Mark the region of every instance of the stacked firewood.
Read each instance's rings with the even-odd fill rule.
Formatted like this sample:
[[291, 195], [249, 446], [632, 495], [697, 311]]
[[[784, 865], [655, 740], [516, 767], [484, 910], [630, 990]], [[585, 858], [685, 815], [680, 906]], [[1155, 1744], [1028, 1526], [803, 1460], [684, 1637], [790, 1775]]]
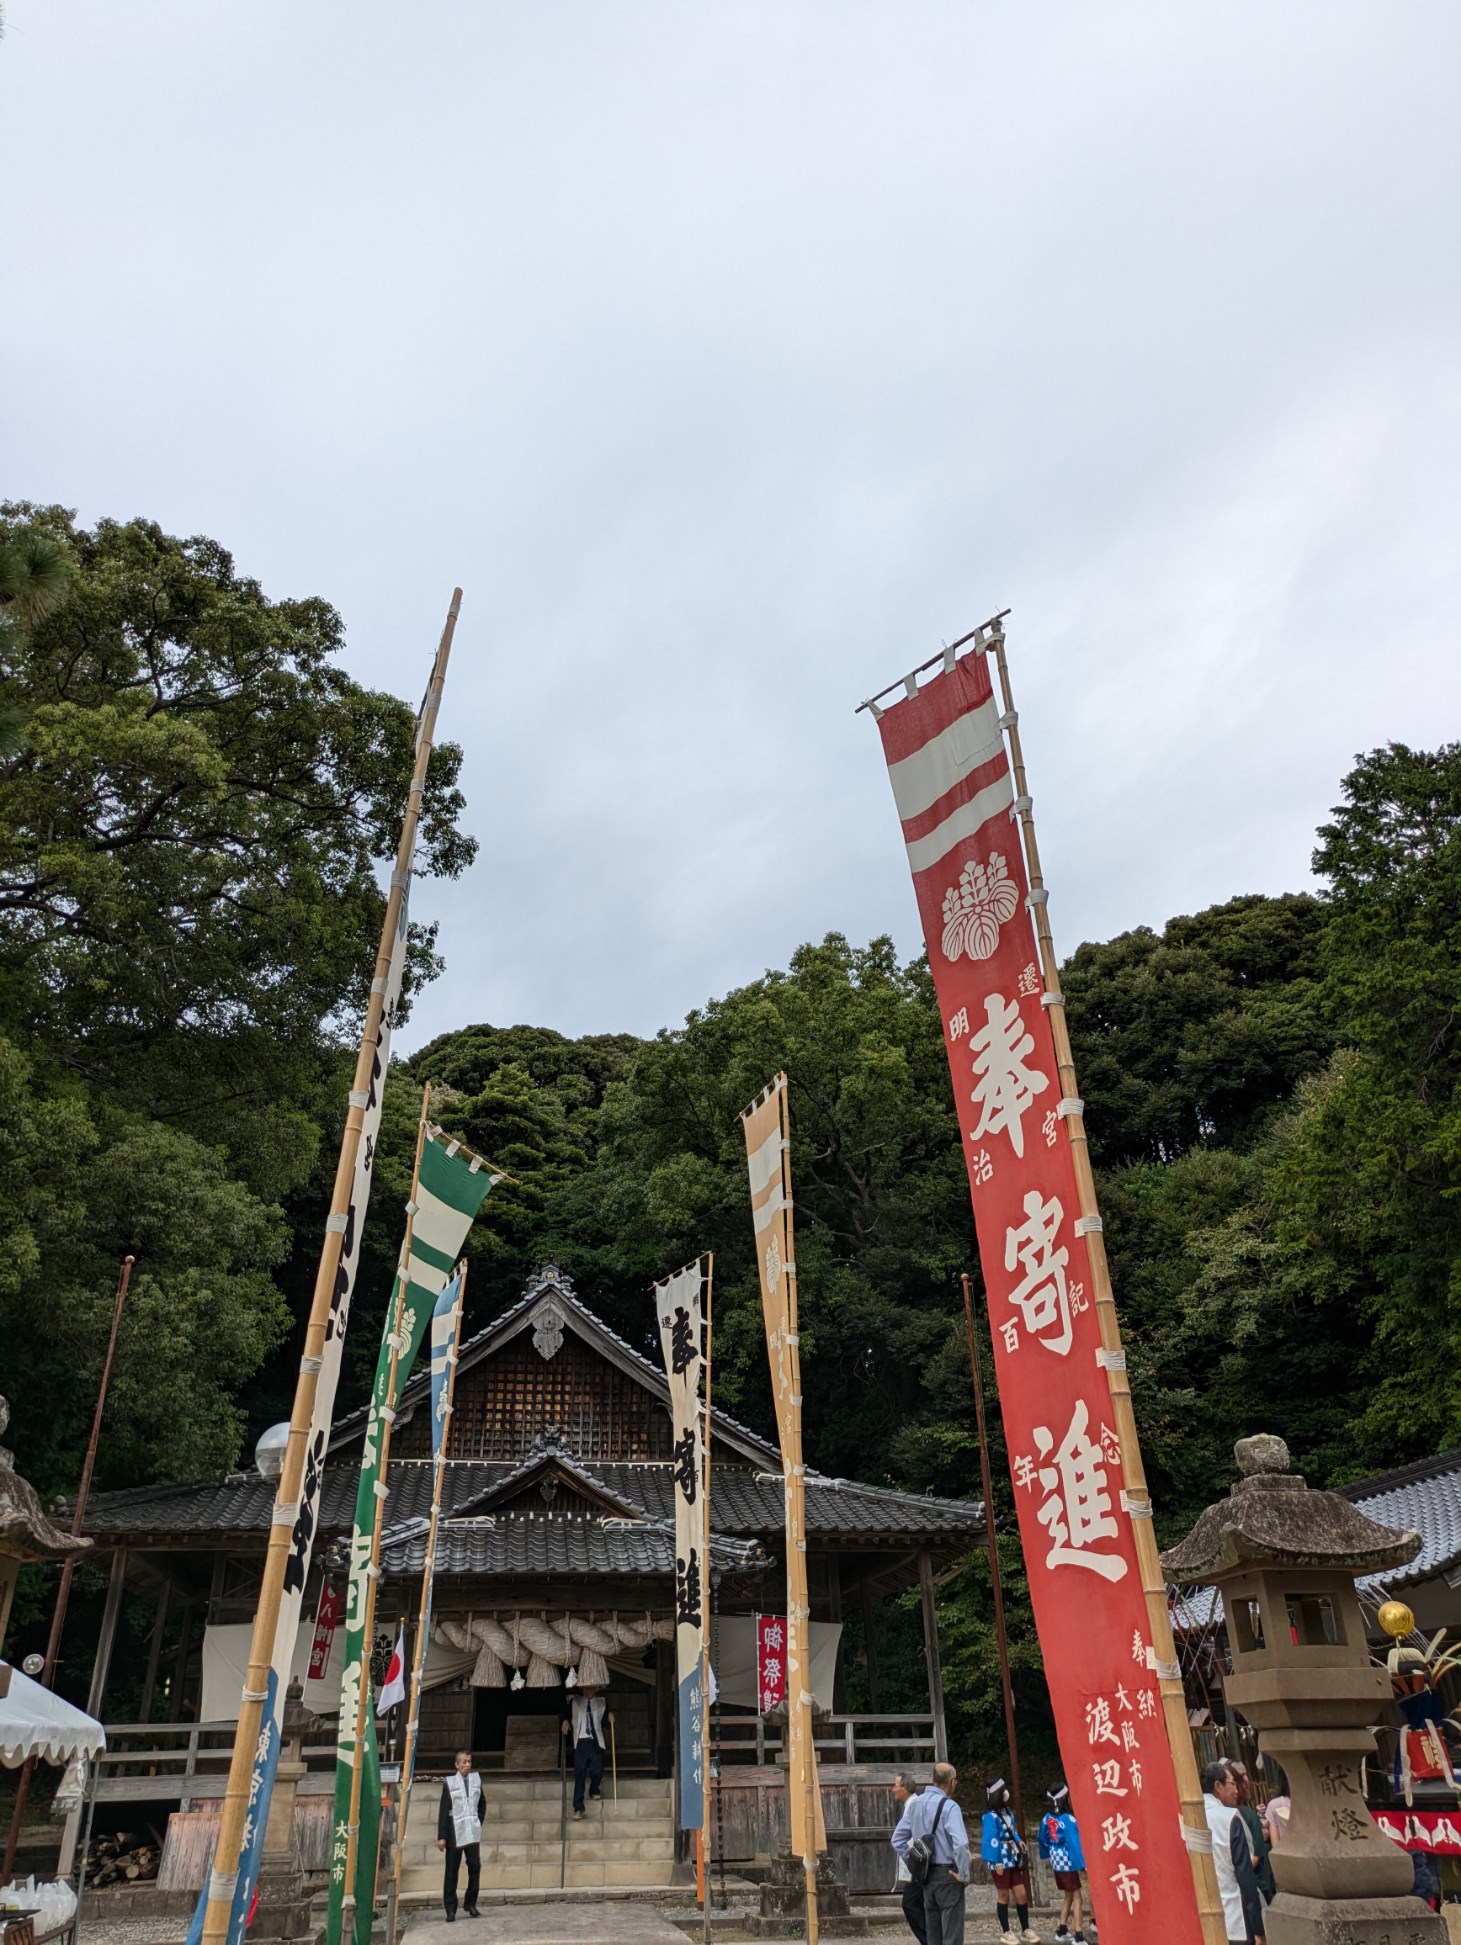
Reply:
[[161, 1856], [161, 1844], [146, 1841], [136, 1833], [120, 1832], [112, 1836], [102, 1836], [94, 1840], [87, 1855], [85, 1879], [86, 1887], [93, 1889], [156, 1878]]

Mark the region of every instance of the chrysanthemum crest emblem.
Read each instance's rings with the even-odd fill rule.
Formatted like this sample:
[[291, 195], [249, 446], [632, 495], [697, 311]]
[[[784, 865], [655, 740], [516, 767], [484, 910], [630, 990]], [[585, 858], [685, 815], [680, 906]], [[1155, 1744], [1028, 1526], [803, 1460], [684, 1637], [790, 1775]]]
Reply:
[[1020, 901], [1017, 887], [1009, 878], [1005, 856], [993, 850], [986, 865], [972, 858], [965, 863], [957, 886], [947, 890], [943, 903], [944, 928], [941, 945], [947, 959], [954, 961], [965, 955], [972, 960], [988, 959], [997, 949], [1000, 926], [1014, 915]]

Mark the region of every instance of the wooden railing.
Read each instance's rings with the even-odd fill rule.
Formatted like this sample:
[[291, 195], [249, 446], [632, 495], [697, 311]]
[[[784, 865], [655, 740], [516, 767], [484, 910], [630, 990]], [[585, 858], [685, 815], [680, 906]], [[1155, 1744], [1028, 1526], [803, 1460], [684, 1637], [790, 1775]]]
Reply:
[[[229, 1770], [237, 1724], [232, 1722], [168, 1723], [106, 1723], [107, 1749], [96, 1758], [96, 1799], [100, 1801], [192, 1795], [188, 1783], [208, 1779], [208, 1786], [197, 1791], [201, 1796], [221, 1795], [221, 1788], [211, 1787], [214, 1779], [221, 1785]], [[335, 1766], [336, 1744], [332, 1741], [327, 1744], [304, 1745], [301, 1754], [309, 1767]]]
[[[814, 1742], [820, 1762], [854, 1764], [870, 1762], [931, 1761], [935, 1747], [933, 1715], [867, 1712], [854, 1714], [835, 1714], [817, 1719], [814, 1726]], [[772, 1763], [784, 1744], [783, 1724], [760, 1716], [722, 1715], [711, 1718], [712, 1759], [725, 1763]]]

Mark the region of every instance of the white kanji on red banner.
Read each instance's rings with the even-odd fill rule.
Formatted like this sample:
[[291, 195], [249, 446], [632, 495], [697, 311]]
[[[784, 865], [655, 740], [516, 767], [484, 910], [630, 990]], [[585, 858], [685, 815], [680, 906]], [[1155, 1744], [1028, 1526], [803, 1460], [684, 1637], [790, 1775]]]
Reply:
[[1005, 1001], [999, 993], [991, 993], [985, 1001], [986, 1024], [973, 1036], [975, 1087], [971, 1098], [981, 1109], [981, 1118], [970, 1139], [975, 1141], [1004, 1131], [1017, 1157], [1024, 1154], [1023, 1118], [1034, 1097], [1049, 1086], [1047, 1074], [1026, 1064], [1035, 1046], [1016, 1001]]

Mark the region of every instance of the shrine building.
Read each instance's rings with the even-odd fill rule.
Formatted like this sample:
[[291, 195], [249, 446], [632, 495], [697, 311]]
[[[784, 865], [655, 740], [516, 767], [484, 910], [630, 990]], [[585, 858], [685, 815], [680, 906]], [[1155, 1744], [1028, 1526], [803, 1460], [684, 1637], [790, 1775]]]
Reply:
[[[573, 1648], [567, 1623], [592, 1622], [619, 1646], [605, 1655], [621, 1799], [594, 1838], [581, 1826], [545, 1861], [537, 1828], [483, 1863], [483, 1884], [663, 1884], [685, 1869], [686, 1841], [674, 1831], [673, 1782], [677, 1768], [673, 1654], [674, 1524], [669, 1393], [665, 1374], [595, 1317], [560, 1269], [545, 1265], [517, 1303], [461, 1347], [448, 1446], [408, 1858], [408, 1888], [425, 1895], [434, 1861], [435, 1794], [457, 1748], [470, 1747], [484, 1776], [529, 1794], [546, 1791], [558, 1835], [558, 1719]], [[94, 1496], [85, 1525], [110, 1585], [92, 1690], [109, 1731], [97, 1801], [171, 1818], [161, 1882], [184, 1891], [216, 1826], [275, 1493], [273, 1481], [250, 1469], [215, 1485], [159, 1485]], [[808, 1468], [805, 1481], [814, 1694], [826, 1824], [839, 1873], [856, 1888], [888, 1889], [893, 1771], [947, 1754], [935, 1598], [939, 1577], [983, 1540], [982, 1506], [826, 1477]], [[756, 1712], [755, 1615], [785, 1613], [783, 1482], [779, 1450], [717, 1408], [711, 1412], [711, 1641], [718, 1686], [711, 1753], [720, 1770], [716, 1849], [737, 1869], [786, 1843], [780, 1722]], [[295, 1665], [307, 1708], [323, 1720], [306, 1741], [296, 1817], [307, 1867], [324, 1870], [343, 1627], [322, 1666], [309, 1663], [322, 1587], [343, 1590], [365, 1410], [335, 1423]], [[404, 1623], [412, 1654], [432, 1486], [427, 1371], [405, 1385], [393, 1434], [377, 1613], [377, 1649]], [[865, 1663], [866, 1710], [847, 1713], [842, 1617], [859, 1612], [865, 1643], [880, 1600], [920, 1587], [929, 1700], [918, 1714], [879, 1714], [876, 1655]], [[107, 1667], [123, 1600], [157, 1610], [140, 1722], [116, 1722], [106, 1703]], [[182, 1614], [181, 1641], [160, 1660], [165, 1624]]]

